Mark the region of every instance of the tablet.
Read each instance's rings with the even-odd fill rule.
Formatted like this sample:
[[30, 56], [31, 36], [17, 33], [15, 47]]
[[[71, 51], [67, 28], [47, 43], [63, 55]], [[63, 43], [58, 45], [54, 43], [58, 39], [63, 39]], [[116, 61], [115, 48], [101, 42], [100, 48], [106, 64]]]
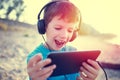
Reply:
[[47, 57], [48, 59], [49, 57], [52, 61], [53, 62], [46, 66], [49, 66], [55, 64], [56, 64], [56, 68], [53, 72], [51, 76], [52, 77], [53, 76], [57, 76], [69, 74], [75, 73], [79, 72], [80, 68], [81, 65], [82, 67], [82, 62], [85, 62], [89, 59], [96, 60], [100, 53], [100, 50], [94, 50], [90, 51], [76, 51], [72, 52], [74, 51], [70, 52], [51, 52]]

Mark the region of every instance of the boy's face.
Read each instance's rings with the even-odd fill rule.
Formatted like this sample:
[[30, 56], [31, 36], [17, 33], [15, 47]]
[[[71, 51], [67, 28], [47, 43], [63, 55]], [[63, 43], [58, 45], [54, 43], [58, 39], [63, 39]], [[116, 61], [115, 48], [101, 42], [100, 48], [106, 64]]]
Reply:
[[49, 48], [53, 50], [59, 50], [66, 45], [67, 41], [68, 43], [71, 38], [73, 34], [73, 32], [78, 25], [78, 22], [74, 23], [76, 22], [67, 22], [67, 20], [63, 19], [62, 19], [58, 16], [57, 16], [53, 18], [49, 23], [46, 29], [46, 37], [47, 41], [46, 39], [48, 46], [49, 44]]

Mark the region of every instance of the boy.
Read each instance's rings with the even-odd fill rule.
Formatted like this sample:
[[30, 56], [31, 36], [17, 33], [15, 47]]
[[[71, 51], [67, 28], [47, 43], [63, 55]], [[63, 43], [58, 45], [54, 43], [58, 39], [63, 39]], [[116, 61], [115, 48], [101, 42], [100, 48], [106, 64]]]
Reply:
[[[27, 68], [29, 76], [31, 80], [95, 80], [95, 79], [98, 75], [100, 68], [96, 61], [90, 60], [88, 60], [86, 64], [86, 62], [84, 62], [82, 67], [80, 67], [80, 77], [79, 75], [78, 77], [79, 73], [70, 74], [66, 75], [64, 75], [53, 77], [49, 77], [52, 73], [56, 67], [56, 65], [49, 66], [47, 67], [43, 67], [51, 63], [51, 60], [46, 58], [49, 53], [49, 52], [58, 51], [73, 51], [77, 50], [73, 47], [65, 45], [70, 41], [71, 41], [74, 34], [78, 28], [79, 25], [81, 21], [79, 9], [72, 4], [71, 2], [67, 1], [57, 1], [57, 2], [50, 4], [49, 7], [45, 8], [44, 14], [45, 30], [43, 33], [41, 31], [40, 33], [42, 34], [46, 33], [46, 41], [45, 43], [41, 43], [33, 52], [29, 54], [27, 59], [28, 63]], [[40, 25], [39, 27], [41, 27]]]

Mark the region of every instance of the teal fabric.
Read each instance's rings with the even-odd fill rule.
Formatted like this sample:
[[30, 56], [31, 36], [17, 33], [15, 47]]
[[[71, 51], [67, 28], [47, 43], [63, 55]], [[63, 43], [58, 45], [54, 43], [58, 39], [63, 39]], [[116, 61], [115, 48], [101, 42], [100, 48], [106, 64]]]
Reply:
[[[29, 54], [27, 58], [27, 63], [34, 55], [38, 54], [42, 54], [43, 58], [43, 60], [46, 59], [48, 54], [50, 54], [50, 52], [55, 52], [52, 50], [50, 50], [47, 48], [41, 43], [34, 51]], [[75, 74], [71, 74], [59, 76], [53, 77], [49, 77], [47, 80], [76, 80], [76, 77], [80, 75], [77, 73], [73, 73]], [[60, 50], [59, 51], [59, 52], [64, 51], [76, 51], [76, 48], [70, 46], [66, 46], [64, 47]], [[66, 78], [67, 78], [68, 79], [66, 79]]]

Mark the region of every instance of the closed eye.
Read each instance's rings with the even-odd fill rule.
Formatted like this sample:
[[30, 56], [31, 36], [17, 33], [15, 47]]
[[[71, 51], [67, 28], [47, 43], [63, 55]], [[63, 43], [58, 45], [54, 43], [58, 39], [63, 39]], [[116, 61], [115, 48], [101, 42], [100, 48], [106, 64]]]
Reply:
[[61, 30], [63, 28], [54, 28], [57, 30]]
[[68, 30], [69, 33], [73, 32], [73, 30]]
[[68, 32], [71, 33], [73, 32], [73, 29], [68, 29]]

